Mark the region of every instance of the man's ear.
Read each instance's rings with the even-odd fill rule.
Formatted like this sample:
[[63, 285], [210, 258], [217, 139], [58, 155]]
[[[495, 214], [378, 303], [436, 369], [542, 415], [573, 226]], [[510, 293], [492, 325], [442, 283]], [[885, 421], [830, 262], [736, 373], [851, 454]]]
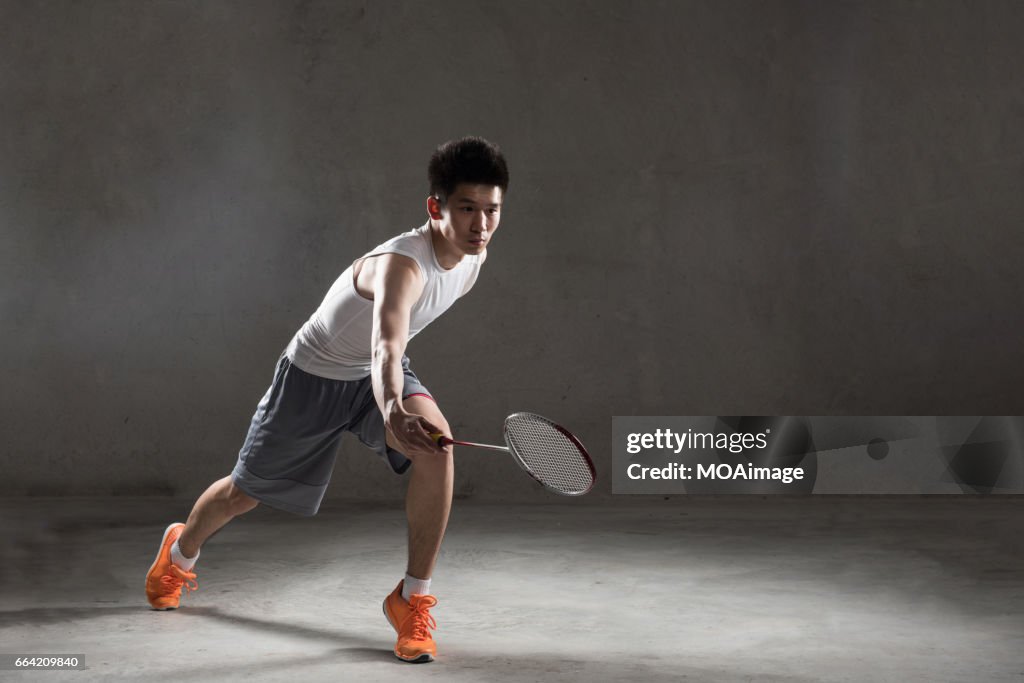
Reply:
[[428, 214], [431, 219], [438, 220], [442, 220], [441, 204], [435, 196], [432, 195], [427, 197], [427, 208]]

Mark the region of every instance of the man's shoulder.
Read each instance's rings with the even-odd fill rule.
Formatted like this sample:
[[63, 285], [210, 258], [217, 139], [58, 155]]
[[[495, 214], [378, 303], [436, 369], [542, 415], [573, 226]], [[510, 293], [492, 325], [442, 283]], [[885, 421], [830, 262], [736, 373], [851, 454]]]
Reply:
[[372, 250], [369, 255], [389, 253], [401, 253], [419, 260], [429, 247], [429, 233], [424, 233], [420, 227], [399, 234], [382, 243]]
[[416, 259], [400, 252], [384, 252], [376, 256], [378, 263], [384, 268], [389, 271], [394, 270], [398, 271], [403, 270], [407, 270], [413, 272], [418, 272], [421, 270], [420, 265]]
[[387, 244], [404, 243], [418, 243], [424, 241], [424, 237], [429, 238], [430, 230], [429, 223], [407, 230], [396, 235], [380, 246]]

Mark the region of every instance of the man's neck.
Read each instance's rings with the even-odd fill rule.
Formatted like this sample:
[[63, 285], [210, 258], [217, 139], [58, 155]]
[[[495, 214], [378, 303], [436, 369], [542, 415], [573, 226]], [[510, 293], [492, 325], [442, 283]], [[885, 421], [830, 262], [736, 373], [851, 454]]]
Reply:
[[461, 261], [465, 255], [446, 240], [442, 234], [439, 226], [436, 221], [430, 220], [430, 233], [432, 244], [436, 258], [440, 266], [446, 270], [450, 270], [456, 267]]

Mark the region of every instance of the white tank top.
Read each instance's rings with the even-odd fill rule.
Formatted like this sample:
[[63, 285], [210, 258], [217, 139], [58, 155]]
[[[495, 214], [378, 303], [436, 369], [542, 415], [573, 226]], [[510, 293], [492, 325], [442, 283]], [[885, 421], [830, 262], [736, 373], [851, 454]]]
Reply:
[[[290, 361], [304, 371], [323, 377], [340, 380], [359, 380], [371, 373], [371, 348], [373, 301], [363, 297], [355, 289], [353, 268], [351, 264], [333, 284], [317, 310], [292, 338], [285, 352]], [[388, 253], [397, 253], [411, 258], [418, 264], [424, 283], [423, 291], [411, 309], [409, 335], [410, 340], [472, 288], [480, 269], [480, 256], [464, 256], [461, 262], [449, 271], [441, 267], [434, 252], [429, 223], [391, 239], [367, 253], [364, 257]]]

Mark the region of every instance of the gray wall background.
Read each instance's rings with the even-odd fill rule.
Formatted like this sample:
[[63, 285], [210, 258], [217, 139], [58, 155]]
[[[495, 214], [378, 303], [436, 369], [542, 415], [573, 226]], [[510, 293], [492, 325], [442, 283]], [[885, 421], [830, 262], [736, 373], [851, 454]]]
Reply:
[[[1024, 203], [1024, 2], [962, 2], [30, 2], [0, 1], [0, 434], [0, 494], [195, 494], [230, 470], [278, 355], [341, 271], [367, 248], [424, 221], [425, 164], [436, 143], [474, 133], [502, 144], [513, 174], [505, 215], [477, 289], [410, 345], [415, 369], [437, 395], [457, 434], [480, 441], [499, 439], [501, 418], [517, 409], [547, 414], [578, 432], [607, 473], [613, 415], [1024, 414], [1020, 357]], [[505, 459], [467, 451], [458, 455], [457, 495], [484, 500], [551, 500]], [[400, 497], [405, 483], [351, 440], [341, 451], [328, 497]], [[611, 496], [608, 476], [590, 500]]]

